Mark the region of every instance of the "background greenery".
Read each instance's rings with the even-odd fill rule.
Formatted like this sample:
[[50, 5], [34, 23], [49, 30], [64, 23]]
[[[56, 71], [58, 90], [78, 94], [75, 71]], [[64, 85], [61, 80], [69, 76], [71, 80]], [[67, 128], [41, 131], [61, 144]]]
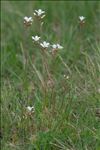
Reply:
[[[22, 1], [2, 1], [1, 4], [1, 99], [1, 138], [2, 150], [13, 150], [11, 149], [20, 150], [60, 150], [100, 150], [100, 2], [98, 1]], [[60, 51], [58, 56], [54, 59], [49, 58], [48, 61], [50, 65], [50, 71], [51, 71], [56, 84], [53, 93], [49, 90], [45, 97], [42, 92], [41, 85], [37, 74], [32, 67], [32, 61], [35, 67], [43, 73], [43, 77], [45, 77], [45, 72], [42, 72], [41, 56], [38, 48], [32, 43], [31, 36], [36, 34], [40, 31], [36, 27], [34, 21], [32, 26], [27, 32], [23, 24], [23, 16], [32, 16], [34, 10], [40, 8], [46, 11], [46, 15], [44, 22], [43, 30], [41, 36], [43, 39], [52, 43], [60, 42], [64, 49]], [[24, 68], [23, 55], [24, 57], [24, 50], [26, 50], [30, 56], [31, 62], [27, 64], [26, 68]], [[82, 29], [79, 27], [78, 17], [82, 15], [86, 17], [86, 22]], [[33, 104], [35, 108], [35, 113], [31, 116], [26, 113], [26, 107]], [[68, 79], [64, 78], [64, 74], [70, 77]]]

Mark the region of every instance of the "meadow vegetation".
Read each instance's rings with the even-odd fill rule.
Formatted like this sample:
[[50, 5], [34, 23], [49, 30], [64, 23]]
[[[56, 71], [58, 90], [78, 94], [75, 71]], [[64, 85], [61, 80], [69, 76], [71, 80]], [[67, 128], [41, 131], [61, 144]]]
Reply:
[[[100, 2], [98, 1], [44, 1], [2, 1], [1, 4], [1, 129], [0, 133], [2, 150], [100, 150]], [[46, 41], [51, 44], [59, 43], [63, 48], [60, 47], [56, 52], [51, 48], [44, 49], [42, 41]], [[33, 13], [36, 9], [41, 9], [45, 11], [45, 17], [41, 20], [36, 18]], [[32, 25], [27, 27], [24, 18], [26, 16], [33, 18]], [[37, 35], [42, 38], [40, 44], [34, 41], [34, 37], [32, 37]], [[84, 16], [86, 21], [82, 24], [80, 24], [79, 16]]]

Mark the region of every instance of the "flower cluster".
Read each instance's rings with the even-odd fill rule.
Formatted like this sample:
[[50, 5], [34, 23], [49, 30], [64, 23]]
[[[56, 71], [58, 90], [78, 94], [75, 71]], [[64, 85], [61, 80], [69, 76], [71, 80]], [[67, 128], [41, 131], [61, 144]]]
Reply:
[[32, 36], [32, 38], [33, 42], [37, 42], [43, 49], [46, 49], [50, 47], [53, 49], [51, 51], [53, 55], [57, 53], [56, 52], [60, 49], [64, 49], [63, 48], [60, 44], [56, 44], [50, 45], [50, 43], [45, 41], [41, 42], [38, 41], [40, 41], [40, 37], [36, 35], [37, 36]]
[[[45, 41], [39, 43], [41, 47], [45, 49], [49, 47], [50, 43], [49, 43]], [[32, 36], [32, 40], [35, 42], [39, 42], [40, 38], [40, 37], [36, 35], [37, 36]]]
[[[57, 53], [56, 52], [60, 49], [64, 49], [63, 48], [60, 44], [57, 44], [59, 43], [51, 45], [50, 43], [46, 41], [42, 41], [40, 36], [36, 35], [34, 36], [32, 36], [33, 43], [34, 42], [38, 44], [39, 44], [42, 49], [46, 49], [51, 48], [51, 51], [50, 51], [53, 55]], [[42, 19], [45, 17], [45, 11], [41, 10], [43, 9], [37, 9], [39, 10], [34, 10], [33, 14], [34, 14], [35, 17]], [[33, 21], [32, 17], [26, 17], [25, 15], [24, 19], [24, 23], [26, 26], [30, 26], [31, 25]]]
[[[38, 43], [41, 47], [41, 48], [46, 49], [50, 47], [53, 49], [51, 51], [52, 55], [53, 55], [57, 54], [56, 53], [59, 49], [63, 49], [63, 48], [60, 44], [56, 44], [50, 45], [50, 43], [45, 41], [40, 42], [40, 37], [36, 35], [37, 36], [32, 36], [32, 39], [33, 41]], [[42, 19], [45, 17], [45, 11], [41, 10], [43, 9], [37, 9], [39, 10], [35, 10], [33, 14], [35, 14], [33, 15]], [[25, 15], [24, 19], [24, 23], [26, 26], [30, 26], [31, 25], [33, 21], [32, 17], [26, 17]], [[81, 25], [85, 23], [85, 17], [83, 16], [79, 16], [79, 20]]]

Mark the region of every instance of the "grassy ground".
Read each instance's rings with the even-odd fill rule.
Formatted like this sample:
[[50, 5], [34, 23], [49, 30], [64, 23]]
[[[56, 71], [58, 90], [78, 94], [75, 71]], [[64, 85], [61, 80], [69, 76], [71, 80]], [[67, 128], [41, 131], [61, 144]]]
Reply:
[[[100, 150], [100, 1], [82, 1], [78, 2], [72, 1], [32, 1], [2, 1], [1, 14], [1, 57], [1, 131], [1, 142], [2, 150], [76, 150]], [[40, 49], [32, 43], [31, 36], [36, 34], [40, 35], [45, 40], [52, 43], [60, 42], [64, 49], [60, 50], [55, 57], [52, 57], [50, 53], [42, 54]], [[27, 32], [23, 24], [23, 16], [33, 16], [33, 10], [40, 8], [46, 11], [46, 17], [45, 17], [42, 31], [39, 30], [38, 26], [34, 20], [32, 26]], [[82, 28], [79, 27], [78, 17], [82, 15], [86, 17], [86, 22]], [[26, 109], [27, 105], [36, 107], [34, 113], [28, 113]], [[45, 63], [47, 62], [47, 69]]]

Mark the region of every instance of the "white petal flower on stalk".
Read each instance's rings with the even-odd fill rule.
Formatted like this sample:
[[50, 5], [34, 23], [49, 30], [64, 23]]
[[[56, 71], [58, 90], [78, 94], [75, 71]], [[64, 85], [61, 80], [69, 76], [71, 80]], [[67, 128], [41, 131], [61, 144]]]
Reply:
[[33, 21], [32, 17], [29, 17], [25, 16], [24, 19], [24, 21], [28, 23]]
[[63, 49], [63, 47], [59, 44], [53, 44], [52, 47], [54, 49]]
[[25, 16], [24, 19], [24, 23], [27, 27], [32, 25], [33, 20], [32, 17], [29, 17]]
[[42, 41], [44, 42], [39, 44], [44, 48], [48, 48], [50, 44], [51, 43], [47, 43], [46, 41]]
[[55, 44], [53, 44], [52, 47], [53, 49], [57, 49], [57, 45]]
[[85, 17], [83, 16], [79, 16], [79, 19], [81, 22], [85, 20]]
[[27, 106], [27, 110], [30, 112], [32, 112], [33, 111], [34, 113], [34, 106], [30, 107], [32, 106]]
[[36, 16], [40, 16], [44, 14], [46, 12], [40, 9], [37, 10], [35, 10], [34, 15]]
[[36, 41], [35, 42], [39, 41], [40, 37], [36, 35], [37, 36], [32, 36], [32, 40]]
[[57, 44], [58, 49], [63, 49], [63, 47], [59, 44]]

